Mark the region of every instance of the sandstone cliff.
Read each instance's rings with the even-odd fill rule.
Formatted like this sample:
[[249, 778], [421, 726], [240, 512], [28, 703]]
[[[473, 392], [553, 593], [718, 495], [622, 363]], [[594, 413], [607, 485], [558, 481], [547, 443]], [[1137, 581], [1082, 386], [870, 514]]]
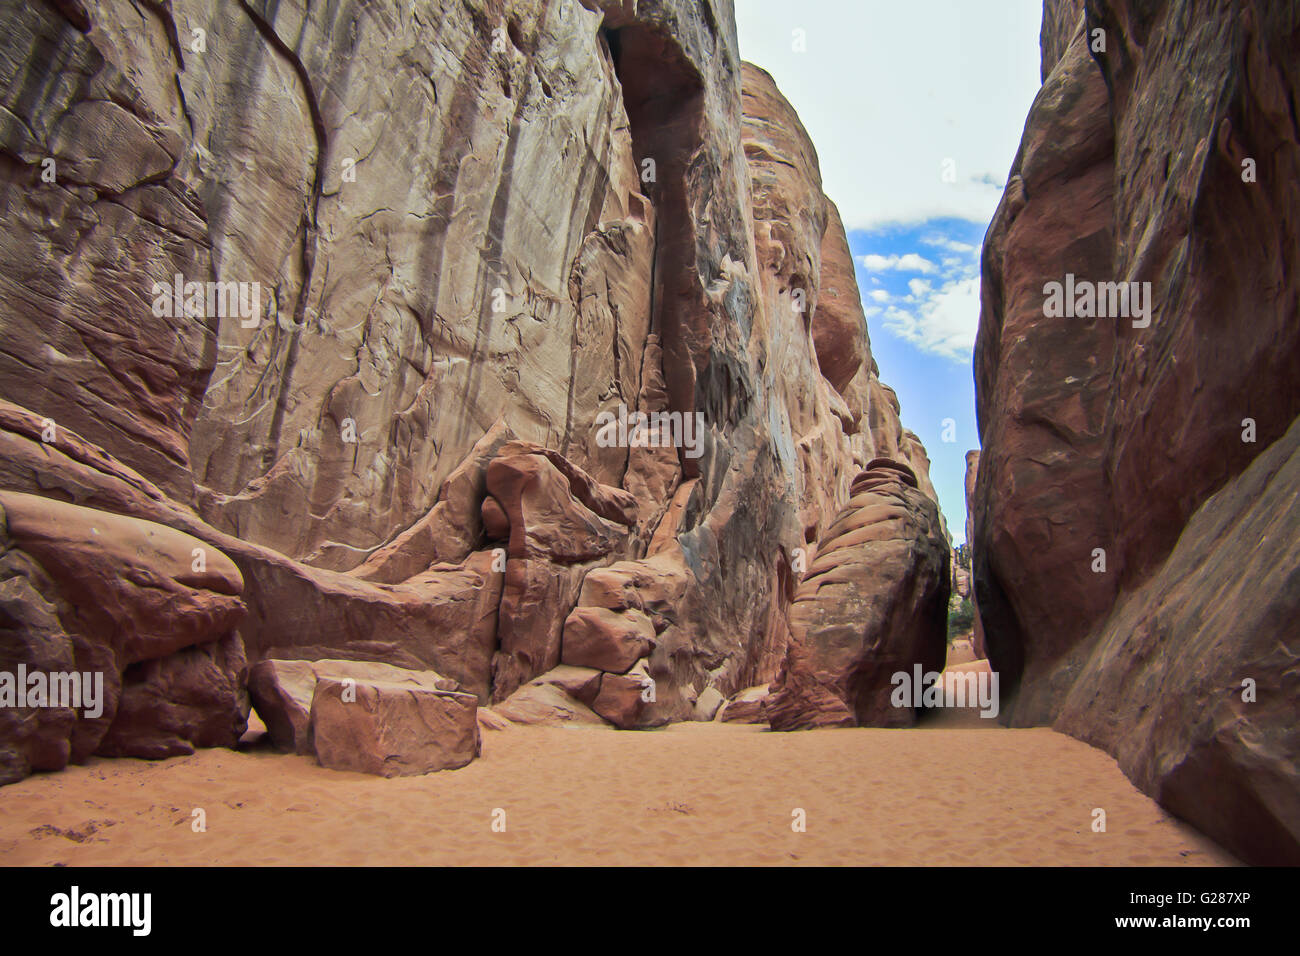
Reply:
[[[740, 62], [730, 6], [694, 0], [421, 3], [101, 2], [4, 5], [0, 191], [11, 225], [0, 238], [0, 487], [146, 521], [198, 539], [242, 578], [231, 619], [209, 622], [192, 647], [239, 646], [213, 674], [240, 676], [245, 659], [361, 659], [438, 672], [484, 703], [506, 699], [568, 658], [595, 661], [594, 708], [622, 727], [692, 718], [703, 694], [724, 697], [773, 679], [789, 644], [787, 614], [806, 553], [849, 499], [851, 480], [876, 456], [908, 463], [930, 495], [924, 449], [900, 424], [897, 398], [877, 377], [842, 223], [821, 189], [815, 150], [769, 76]], [[655, 442], [602, 441], [602, 413], [671, 415]], [[217, 310], [169, 293], [177, 278], [244, 294]], [[7, 743], [4, 780], [67, 759]], [[77, 595], [42, 586], [41, 619], [53, 628]], [[12, 628], [0, 665], [39, 657], [24, 626]], [[634, 655], [589, 655], [594, 633]], [[14, 547], [36, 563], [6, 505]], [[702, 423], [693, 446], [677, 440], [686, 421]], [[247, 712], [247, 701], [221, 698], [222, 714]], [[215, 739], [177, 730], [178, 748]], [[154, 662], [192, 650], [159, 646]], [[144, 665], [134, 651], [109, 667]], [[72, 654], [61, 637], [50, 660]]]
[[[981, 318], [974, 362], [982, 446], [972, 504], [972, 539], [977, 596], [989, 657], [1016, 697], [1008, 712], [1014, 724], [1050, 723], [1114, 753], [1138, 786], [1249, 860], [1300, 862], [1300, 734], [1295, 723], [1299, 537], [1293, 464], [1300, 399], [1300, 281], [1294, 267], [1300, 221], [1300, 140], [1294, 107], [1300, 88], [1300, 4], [1148, 2], [1048, 0], [1042, 21], [1043, 87], [1030, 112], [1003, 200], [985, 239]], [[1048, 317], [1045, 286], [1069, 276], [1088, 282], [1150, 283], [1149, 315]]]

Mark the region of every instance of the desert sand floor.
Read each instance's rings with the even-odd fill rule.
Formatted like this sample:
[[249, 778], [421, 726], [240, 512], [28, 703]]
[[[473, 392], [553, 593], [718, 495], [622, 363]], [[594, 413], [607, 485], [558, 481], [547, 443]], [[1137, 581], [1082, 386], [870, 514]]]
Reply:
[[[278, 755], [258, 746], [243, 751], [211, 750], [158, 762], [102, 759], [0, 788], [0, 864], [130, 865], [717, 864], [1232, 865], [1233, 859], [1135, 790], [1108, 755], [1049, 729], [1004, 730], [969, 714], [946, 712], [914, 730], [834, 729], [784, 734], [749, 725], [687, 723], [657, 731], [623, 732], [599, 728], [514, 727], [484, 733], [484, 754], [465, 769], [394, 780], [325, 770], [308, 757]], [[1092, 832], [1092, 810], [1107, 811], [1107, 833]], [[206, 811], [206, 833], [192, 829], [194, 807]], [[791, 829], [796, 807], [806, 812], [806, 833]], [[505, 810], [505, 833], [491, 829], [495, 809]]]

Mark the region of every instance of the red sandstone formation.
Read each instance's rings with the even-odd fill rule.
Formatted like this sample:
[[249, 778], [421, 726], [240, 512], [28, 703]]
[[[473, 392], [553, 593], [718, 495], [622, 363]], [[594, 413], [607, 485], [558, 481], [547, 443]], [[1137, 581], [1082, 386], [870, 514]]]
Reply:
[[949, 546], [941, 526], [936, 503], [916, 489], [916, 477], [907, 466], [879, 459], [855, 479], [848, 504], [829, 527], [796, 597], [789, 616], [793, 637], [787, 658], [762, 709], [774, 730], [788, 730], [827, 726], [908, 726], [915, 722], [914, 708], [891, 706], [892, 675], [902, 672], [910, 676], [918, 663], [923, 673], [942, 670], [946, 649], [946, 617], [950, 588]]
[[[193, 752], [193, 746], [233, 746], [245, 730], [248, 707], [245, 654], [236, 628], [245, 612], [241, 574], [229, 558], [203, 541], [154, 522], [70, 504], [48, 497], [0, 490], [0, 668], [13, 680], [23, 671], [42, 675], [40, 694], [0, 700], [0, 782], [11, 782], [34, 770], [56, 770], [96, 753], [112, 756], [162, 757]], [[70, 684], [55, 690], [53, 674], [78, 680], [74, 697]]]
[[[1249, 861], [1300, 863], [1300, 730], [1295, 723], [1297, 580], [1300, 546], [1294, 464], [1300, 400], [1300, 279], [1293, 265], [1300, 238], [1300, 142], [1293, 109], [1300, 91], [1300, 5], [1161, 2], [1047, 0], [1042, 24], [1043, 87], [1030, 113], [1004, 198], [985, 240], [981, 319], [975, 365], [982, 444], [971, 516], [976, 588], [989, 659], [1015, 698], [1003, 711], [1016, 724], [1050, 723], [1115, 754], [1125, 772], [1148, 793]], [[1150, 319], [1047, 317], [1044, 286], [1069, 274], [1090, 282], [1150, 282]]]
[[[929, 494], [924, 449], [901, 425], [896, 397], [877, 377], [842, 223], [822, 189], [813, 144], [768, 75], [739, 61], [731, 17], [687, 0], [645, 6], [588, 0], [561, 24], [547, 3], [514, 9], [506, 50], [494, 49], [491, 5], [457, 4], [438, 17], [386, 17], [367, 7], [223, 5], [207, 14], [208, 53], [176, 48], [170, 8], [87, 3], [72, 30], [61, 5], [8, 6], [1, 13], [5, 107], [0, 195], [13, 226], [0, 237], [0, 485], [5, 495], [4, 637], [0, 667], [101, 668], [109, 683], [107, 714], [89, 722], [64, 710], [4, 712], [0, 744], [6, 781], [95, 752], [158, 756], [236, 740], [245, 725], [248, 680], [278, 742], [303, 751], [312, 720], [321, 762], [382, 773], [456, 766], [473, 756], [474, 703], [526, 721], [592, 719], [628, 728], [710, 717], [776, 676], [789, 644], [788, 616], [799, 573], [869, 460], [884, 456], [912, 466]], [[443, 675], [458, 687], [392, 691], [382, 675], [366, 678], [355, 715], [317, 688], [336, 674], [300, 673], [312, 691], [289, 692], [266, 672], [339, 661]], [[638, 441], [602, 441], [604, 414], [661, 415]], [[146, 559], [122, 550], [143, 535], [169, 544]], [[441, 740], [420, 742], [407, 731], [427, 719]], [[186, 572], [194, 548], [206, 549], [206, 572]], [[164, 612], [153, 591], [177, 597]]]

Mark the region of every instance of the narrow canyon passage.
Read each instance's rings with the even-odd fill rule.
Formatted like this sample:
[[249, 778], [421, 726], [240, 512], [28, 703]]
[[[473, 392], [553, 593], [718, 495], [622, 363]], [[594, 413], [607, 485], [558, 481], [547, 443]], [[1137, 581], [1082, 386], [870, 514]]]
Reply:
[[413, 864], [1215, 866], [1300, 863], [1300, 268], [1300, 0], [1019, 0], [1002, 4], [734, 4], [725, 0], [172, 0], [0, 3], [0, 749], [0, 862], [24, 865]]

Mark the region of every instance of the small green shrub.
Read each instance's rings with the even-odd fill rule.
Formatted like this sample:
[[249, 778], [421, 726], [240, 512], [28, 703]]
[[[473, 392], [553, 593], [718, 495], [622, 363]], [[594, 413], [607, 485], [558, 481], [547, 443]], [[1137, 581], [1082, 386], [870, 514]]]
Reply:
[[947, 635], [949, 644], [958, 635], [966, 632], [973, 628], [975, 616], [974, 608], [969, 598], [962, 598], [957, 606], [949, 611]]

